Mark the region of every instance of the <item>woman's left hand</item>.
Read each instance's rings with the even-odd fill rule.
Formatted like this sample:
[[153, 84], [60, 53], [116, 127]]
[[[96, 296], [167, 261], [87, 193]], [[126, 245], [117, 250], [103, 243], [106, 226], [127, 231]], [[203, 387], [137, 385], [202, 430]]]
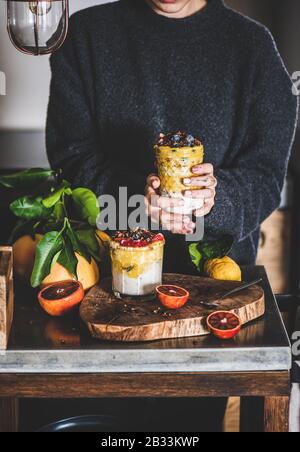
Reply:
[[[214, 175], [214, 169], [213, 165], [208, 163], [195, 166], [192, 169], [193, 174], [196, 174], [193, 177], [184, 179], [184, 184], [187, 188], [185, 192], [186, 197], [196, 198], [200, 198], [204, 200], [204, 204], [203, 208], [195, 211], [194, 214], [197, 217], [202, 217], [208, 215], [214, 207], [216, 194], [217, 180]], [[188, 190], [189, 186], [194, 187], [199, 187], [199, 190]]]

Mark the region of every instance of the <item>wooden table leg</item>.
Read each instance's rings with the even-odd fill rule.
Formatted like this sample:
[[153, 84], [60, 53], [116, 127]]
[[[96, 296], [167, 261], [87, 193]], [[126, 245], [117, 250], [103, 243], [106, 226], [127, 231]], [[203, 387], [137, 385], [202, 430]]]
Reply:
[[283, 433], [289, 431], [289, 405], [290, 399], [288, 396], [284, 397], [277, 397], [268, 397], [264, 398], [260, 397], [241, 397], [241, 419], [240, 428], [241, 432], [249, 432]]
[[18, 432], [18, 399], [14, 398], [0, 398], [0, 432]]
[[264, 414], [265, 432], [270, 433], [285, 433], [289, 432], [289, 417], [290, 397], [266, 397], [264, 407]]

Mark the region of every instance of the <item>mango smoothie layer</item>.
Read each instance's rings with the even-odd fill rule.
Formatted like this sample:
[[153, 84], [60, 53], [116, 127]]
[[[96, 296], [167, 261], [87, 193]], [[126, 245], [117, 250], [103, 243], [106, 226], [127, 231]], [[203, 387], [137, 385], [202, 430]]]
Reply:
[[160, 242], [149, 245], [146, 247], [140, 248], [124, 247], [115, 242], [111, 242], [111, 257], [113, 269], [113, 272], [120, 273], [124, 273], [129, 278], [137, 278], [144, 273], [154, 264], [161, 261], [163, 256], [164, 242]]
[[164, 247], [165, 241], [162, 234], [152, 234], [151, 232], [139, 229], [134, 231], [125, 232], [119, 232], [110, 244], [110, 251], [112, 264], [113, 290], [116, 294], [124, 295], [141, 296], [153, 293], [162, 280], [162, 274]]
[[[193, 175], [192, 170], [193, 166], [203, 163], [204, 157], [204, 147], [200, 141], [192, 136], [182, 132], [166, 134], [168, 135], [161, 134], [158, 142], [155, 146], [155, 151], [158, 169], [158, 174], [161, 181], [161, 195], [173, 197], [182, 197], [183, 192], [188, 189], [183, 183], [183, 179], [192, 177]], [[198, 187], [191, 186], [188, 190], [196, 190]]]

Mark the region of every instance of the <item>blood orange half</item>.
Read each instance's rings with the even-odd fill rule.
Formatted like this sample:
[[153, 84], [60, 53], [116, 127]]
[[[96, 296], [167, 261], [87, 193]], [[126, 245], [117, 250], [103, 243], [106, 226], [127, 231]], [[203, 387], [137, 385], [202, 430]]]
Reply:
[[82, 285], [80, 282], [72, 280], [68, 280], [52, 284], [46, 287], [39, 293], [38, 298], [39, 302], [41, 306], [49, 315], [54, 316], [63, 316], [69, 313], [76, 305], [80, 304], [84, 297], [84, 290]]
[[171, 309], [178, 309], [182, 307], [186, 304], [188, 300], [190, 295], [188, 291], [183, 288], [177, 286], [171, 285], [163, 285], [156, 288], [157, 294], [160, 301], [166, 308]]
[[226, 311], [219, 311], [211, 314], [207, 319], [207, 325], [212, 334], [221, 339], [231, 339], [235, 337], [240, 331], [242, 326], [240, 318], [236, 314]]

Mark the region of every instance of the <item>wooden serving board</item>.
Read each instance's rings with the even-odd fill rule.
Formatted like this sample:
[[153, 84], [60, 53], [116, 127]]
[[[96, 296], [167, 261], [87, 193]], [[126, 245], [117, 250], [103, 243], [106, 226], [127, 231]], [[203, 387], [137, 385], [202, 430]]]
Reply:
[[225, 281], [218, 281], [207, 278], [170, 274], [165, 274], [163, 283], [185, 287], [190, 293], [190, 300], [184, 307], [178, 310], [166, 310], [157, 300], [149, 301], [134, 301], [129, 298], [125, 300], [117, 300], [111, 292], [111, 278], [104, 279], [100, 285], [93, 288], [86, 296], [81, 305], [80, 314], [83, 321], [87, 326], [92, 336], [102, 340], [131, 342], [150, 341], [162, 339], [189, 337], [209, 334], [205, 322], [207, 315], [216, 310], [225, 310], [234, 312], [241, 318], [243, 325], [264, 315], [265, 311], [265, 301], [263, 289], [259, 286], [254, 286], [224, 300], [220, 305], [220, 309], [208, 309], [199, 304], [199, 301], [211, 300], [241, 284], [240, 283]]
[[7, 347], [10, 332], [13, 318], [13, 304], [14, 300], [13, 285], [13, 265], [12, 248], [8, 247], [0, 247], [0, 350], [5, 350]]

